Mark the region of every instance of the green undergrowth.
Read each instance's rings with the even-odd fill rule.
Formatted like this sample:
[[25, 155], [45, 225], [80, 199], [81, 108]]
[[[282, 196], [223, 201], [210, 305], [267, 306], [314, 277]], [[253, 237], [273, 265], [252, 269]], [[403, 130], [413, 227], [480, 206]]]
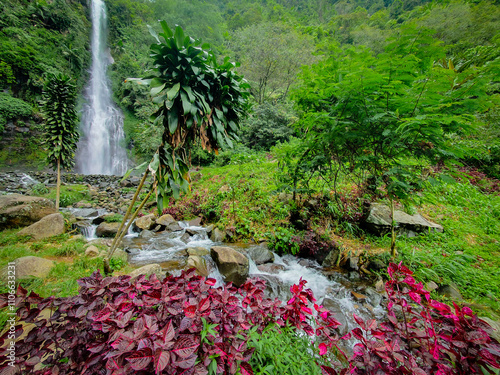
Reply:
[[[444, 227], [444, 233], [437, 233], [408, 238], [399, 237], [397, 241], [398, 259], [415, 271], [418, 279], [425, 282], [432, 281], [440, 285], [456, 284], [464, 299], [456, 302], [466, 303], [492, 317], [500, 317], [500, 196], [495, 193], [487, 194], [465, 180], [460, 183], [453, 183], [448, 180], [425, 185], [424, 189], [413, 199], [416, 203], [415, 210]], [[271, 241], [285, 231], [289, 237], [301, 233], [290, 224], [291, 212], [298, 207], [289, 199], [280, 199], [278, 176], [281, 172], [277, 162], [262, 157], [259, 163], [252, 162], [226, 165], [222, 167], [209, 166], [192, 173], [193, 183], [191, 192], [177, 201], [172, 200], [167, 211], [180, 219], [188, 219], [194, 216], [201, 215], [221, 229], [229, 229], [234, 231], [233, 241], [246, 241], [264, 238]], [[349, 239], [348, 244], [359, 249], [366, 248], [365, 252], [370, 255], [371, 249], [377, 249], [377, 255], [389, 261], [390, 237], [375, 237], [362, 231], [357, 224], [348, 221], [356, 212], [339, 215], [334, 198], [322, 194], [300, 195], [300, 211], [305, 214], [310, 229], [336, 240], [340, 237]], [[339, 196], [349, 209], [359, 207], [366, 197], [357, 198], [356, 204], [350, 206], [351, 196], [357, 193], [347, 181], [340, 181]], [[305, 207], [311, 199], [318, 201], [320, 209]], [[387, 253], [380, 255], [380, 249], [387, 249]], [[446, 297], [434, 295], [440, 299], [446, 301]]]
[[[45, 278], [32, 277], [17, 281], [26, 289], [31, 290], [43, 297], [53, 296], [60, 297], [66, 297], [78, 294], [79, 287], [77, 283], [78, 279], [89, 276], [97, 269], [102, 269], [102, 258], [89, 258], [84, 255], [87, 242], [80, 236], [73, 236], [65, 234], [38, 241], [31, 240], [29, 236], [17, 236], [18, 229], [11, 229], [0, 232], [0, 269], [17, 258], [28, 256], [34, 256], [49, 259], [57, 263]], [[130, 269], [121, 262], [112, 262], [111, 266], [116, 270], [126, 272]], [[0, 313], [0, 331], [3, 327], [7, 316], [3, 309]], [[0, 293], [8, 292], [5, 282], [0, 288]]]
[[256, 375], [262, 374], [271, 375], [285, 374], [296, 375], [321, 375], [322, 371], [316, 362], [310, 359], [315, 355], [318, 361], [325, 361], [318, 354], [312, 345], [309, 336], [298, 336], [296, 332], [290, 327], [278, 327], [275, 325], [270, 325], [260, 335], [256, 331], [257, 327], [253, 328], [250, 333], [250, 340], [249, 347], [255, 348], [250, 363]]
[[[455, 283], [466, 301], [487, 307], [500, 316], [500, 195], [484, 194], [472, 185], [459, 183], [449, 184], [443, 183], [434, 187], [429, 186], [424, 192], [423, 198], [424, 204], [420, 210], [430, 219], [444, 226], [444, 232], [406, 239], [402, 238], [398, 239], [398, 250], [402, 261], [416, 272], [417, 277], [424, 281], [434, 281], [440, 284]], [[386, 238], [381, 241], [387, 246], [390, 240]]]
[[[86, 185], [74, 184], [70, 185], [61, 185], [60, 198], [60, 207], [67, 207], [72, 205], [80, 201], [90, 199], [88, 188]], [[44, 190], [40, 188], [39, 192], [42, 194], [37, 194], [37, 191], [34, 192], [36, 195], [50, 199], [55, 200], [56, 196], [56, 188]]]
[[290, 209], [289, 203], [279, 201], [274, 178], [274, 173], [278, 167], [275, 161], [261, 160], [257, 163], [232, 164], [220, 167], [204, 167], [192, 173], [193, 184], [191, 192], [176, 201], [172, 200], [166, 211], [179, 219], [189, 219], [200, 214], [204, 216], [208, 222], [214, 223], [222, 229], [229, 228], [236, 232], [236, 238], [244, 240], [255, 239], [265, 237], [274, 227], [286, 224]]

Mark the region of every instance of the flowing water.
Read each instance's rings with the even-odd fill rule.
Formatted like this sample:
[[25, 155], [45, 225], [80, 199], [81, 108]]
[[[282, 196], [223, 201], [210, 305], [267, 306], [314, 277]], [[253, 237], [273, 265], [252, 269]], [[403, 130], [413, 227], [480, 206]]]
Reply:
[[[342, 323], [340, 333], [344, 334], [349, 330], [357, 326], [353, 318], [353, 312], [364, 319], [382, 317], [384, 310], [380, 304], [382, 297], [372, 289], [351, 281], [338, 272], [325, 271], [317, 262], [288, 255], [281, 257], [275, 254], [275, 259], [270, 271], [266, 272], [264, 268], [257, 266], [253, 260], [249, 258], [250, 264], [249, 271], [250, 277], [258, 277], [265, 280], [267, 284], [266, 294], [270, 297], [286, 301], [291, 297], [290, 286], [299, 282], [300, 278], [307, 280], [306, 286], [312, 290], [316, 299], [327, 308], [335, 313], [335, 317]], [[179, 222], [182, 230], [175, 232], [164, 232], [156, 233], [145, 231], [141, 234], [131, 232], [123, 239], [122, 246], [129, 254], [129, 261], [132, 265], [139, 266], [154, 263], [159, 263], [170, 273], [175, 275], [181, 272], [174, 267], [185, 268], [186, 248], [203, 248], [208, 250], [213, 246], [235, 246], [231, 244], [215, 243], [209, 239], [205, 227], [189, 226], [183, 222]], [[223, 278], [209, 254], [203, 257], [209, 277], [217, 279], [217, 286], [223, 285]], [[352, 291], [365, 293], [363, 300], [356, 299]], [[235, 247], [240, 251], [245, 251], [244, 247]]]
[[85, 96], [86, 102], [83, 108], [81, 127], [83, 134], [79, 143], [76, 155], [76, 168], [79, 173], [88, 174], [121, 175], [126, 172], [128, 161], [126, 152], [122, 145], [124, 141], [123, 124], [123, 115], [113, 102], [107, 71], [109, 64], [113, 62], [107, 43], [107, 18], [105, 5], [103, 0], [91, 0], [92, 31], [91, 40], [91, 48], [92, 58], [89, 82], [85, 89]]

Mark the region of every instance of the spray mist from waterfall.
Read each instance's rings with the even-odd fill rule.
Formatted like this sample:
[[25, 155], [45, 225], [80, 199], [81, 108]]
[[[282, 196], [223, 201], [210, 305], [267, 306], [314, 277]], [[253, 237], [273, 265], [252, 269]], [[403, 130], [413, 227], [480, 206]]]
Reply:
[[128, 161], [126, 152], [122, 145], [124, 141], [123, 124], [123, 115], [113, 102], [111, 96], [110, 82], [107, 76], [107, 69], [112, 60], [107, 43], [107, 18], [104, 0], [92, 0], [91, 5], [92, 30], [91, 41], [92, 62], [91, 63], [90, 80], [85, 89], [85, 96], [86, 102], [83, 108], [81, 128], [83, 133], [78, 146], [76, 157], [76, 168], [79, 173], [90, 174], [120, 175], [126, 173]]

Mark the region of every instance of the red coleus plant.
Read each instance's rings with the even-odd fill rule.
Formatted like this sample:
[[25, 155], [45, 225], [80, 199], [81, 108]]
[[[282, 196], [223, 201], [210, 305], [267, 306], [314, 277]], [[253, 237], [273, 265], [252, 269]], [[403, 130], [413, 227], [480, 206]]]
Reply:
[[[16, 357], [13, 370], [25, 374], [188, 374], [208, 374], [207, 367], [212, 364], [218, 374], [234, 374], [239, 369], [243, 375], [254, 373], [248, 363], [253, 350], [248, 348], [246, 330], [252, 326], [264, 327], [286, 312], [279, 300], [264, 299], [264, 281], [250, 280], [239, 289], [229, 284], [224, 287], [214, 288], [215, 280], [196, 276], [194, 270], [190, 270], [177, 277], [170, 276], [161, 281], [153, 275], [148, 280], [143, 275], [134, 281], [128, 276], [103, 278], [98, 272], [79, 281], [81, 288], [78, 296], [66, 298], [42, 298], [19, 287], [16, 300], [18, 320], [36, 325], [26, 336], [16, 342]], [[202, 341], [203, 320], [212, 324], [212, 330], [215, 334]], [[6, 349], [0, 353], [0, 369], [8, 369]], [[0, 308], [8, 305], [8, 296], [4, 294], [0, 299]], [[22, 332], [22, 326], [17, 325], [18, 337]], [[0, 340], [1, 345], [7, 338], [6, 333]], [[43, 311], [51, 311], [48, 317]], [[35, 366], [42, 361], [44, 366]]]
[[401, 264], [390, 264], [388, 271], [391, 280], [385, 284], [388, 297], [388, 321], [379, 324], [374, 320], [364, 321], [358, 317], [354, 316], [360, 327], [355, 329], [350, 333], [360, 342], [355, 345], [353, 358], [350, 359], [351, 374], [432, 374], [441, 375], [482, 374], [482, 370], [493, 373], [488, 366], [500, 369], [500, 344], [491, 337], [492, 329], [487, 323], [481, 320], [467, 307], [460, 308], [454, 303], [454, 311], [447, 305], [430, 299], [429, 292], [424, 289], [422, 284], [415, 281], [410, 270]]
[[[430, 300], [428, 292], [413, 279], [411, 271], [402, 265], [391, 264], [388, 271], [391, 279], [386, 285], [388, 299], [388, 321], [379, 324], [374, 320], [365, 321], [355, 316], [360, 327], [340, 339], [334, 333], [339, 324], [328, 310], [318, 305], [310, 289], [305, 289], [305, 279], [291, 287], [292, 297], [285, 306], [278, 300], [264, 298], [264, 281], [250, 280], [238, 289], [231, 285], [214, 288], [215, 280], [196, 276], [194, 268], [184, 272], [178, 277], [170, 276], [161, 281], [153, 275], [148, 280], [143, 275], [134, 281], [128, 276], [103, 278], [98, 272], [79, 281], [81, 288], [78, 296], [65, 298], [42, 298], [19, 287], [15, 301], [18, 319], [34, 326], [22, 339], [23, 327], [20, 323], [15, 328], [15, 360], [11, 360], [6, 342], [14, 332], [8, 330], [0, 339], [0, 370], [2, 374], [130, 374], [208, 374], [208, 367], [218, 374], [254, 374], [249, 361], [254, 350], [248, 347], [247, 329], [255, 325], [259, 332], [271, 323], [288, 324], [316, 337], [320, 355], [326, 354], [329, 348], [336, 347], [336, 352], [348, 360], [337, 345], [340, 340], [355, 337], [358, 341], [347, 369], [338, 363], [335, 367], [320, 365], [324, 374], [460, 374], [477, 373], [488, 365], [500, 369], [500, 345], [491, 336], [491, 327], [476, 317], [469, 308], [455, 308], [454, 313], [448, 305]], [[0, 296], [0, 309], [12, 302], [6, 293]]]

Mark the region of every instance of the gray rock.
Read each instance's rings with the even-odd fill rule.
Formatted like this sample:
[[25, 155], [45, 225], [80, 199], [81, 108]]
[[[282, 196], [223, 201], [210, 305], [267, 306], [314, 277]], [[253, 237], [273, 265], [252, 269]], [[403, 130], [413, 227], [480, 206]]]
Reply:
[[78, 208], [80, 209], [76, 209], [72, 210], [72, 214], [76, 217], [79, 218], [79, 217], [83, 218], [94, 217], [98, 216], [98, 211], [92, 208]]
[[165, 227], [173, 223], [177, 223], [177, 222], [173, 217], [173, 216], [169, 214], [164, 214], [166, 215], [163, 215], [157, 219], [156, 218], [156, 223]]
[[321, 265], [324, 267], [336, 267], [338, 258], [340, 255], [340, 250], [339, 248], [335, 248], [331, 250], [325, 258]]
[[190, 243], [191, 236], [190, 234], [186, 232], [187, 233], [185, 233], [181, 236], [180, 240], [187, 244], [189, 241]]
[[188, 225], [190, 226], [194, 226], [198, 227], [201, 226], [202, 218], [200, 217], [196, 217], [198, 218], [193, 219], [189, 221], [188, 220]]
[[92, 245], [91, 245], [87, 247], [85, 251], [85, 255], [90, 258], [95, 258], [99, 256], [100, 255], [100, 251], [99, 250], [96, 246]]
[[187, 228], [185, 232], [192, 236], [193, 236], [197, 234], [202, 233], [202, 230], [195, 230], [191, 228]]
[[348, 270], [358, 271], [359, 269], [359, 257], [349, 257], [346, 265]]
[[[394, 215], [394, 219], [396, 223], [396, 228], [399, 235], [403, 235], [408, 237], [412, 237], [419, 233], [438, 232], [443, 232], [443, 227], [435, 223], [428, 221], [419, 214], [409, 215], [404, 212], [399, 210], [395, 210]], [[382, 236], [391, 232], [391, 211], [389, 207], [385, 205], [377, 203], [372, 203], [370, 207], [370, 211], [368, 216], [364, 223], [364, 225], [368, 230], [377, 235]]]
[[117, 222], [113, 222], [109, 223], [105, 222], [103, 222], [98, 225], [96, 232], [97, 237], [114, 237], [116, 234], [119, 228], [121, 223]]
[[33, 239], [38, 240], [58, 235], [63, 234], [65, 230], [65, 224], [63, 216], [59, 213], [54, 213], [44, 217], [39, 221], [25, 228], [18, 232], [18, 235], [30, 235]]
[[284, 265], [271, 263], [265, 263], [267, 264], [262, 264], [257, 266], [258, 270], [265, 273], [276, 274], [285, 269]]
[[220, 230], [217, 228], [215, 228], [211, 233], [210, 239], [214, 242], [220, 242], [224, 241], [225, 236], [225, 232]]
[[183, 228], [177, 223], [179, 222], [175, 222], [168, 225], [165, 230], [171, 232], [181, 231]]
[[144, 275], [148, 277], [153, 274], [155, 274], [159, 279], [161, 275], [162, 277], [162, 268], [160, 264], [149, 264], [134, 270], [128, 274], [128, 275], [132, 277], [132, 279], [139, 277], [140, 275]]
[[212, 232], [214, 228], [214, 225], [212, 224], [210, 225], [205, 228], [208, 236], [209, 235], [212, 233]]
[[140, 238], [146, 240], [148, 240], [154, 237], [155, 235], [155, 233], [151, 231], [147, 230], [142, 230], [138, 236]]
[[[47, 276], [55, 265], [53, 261], [38, 257], [32, 256], [28, 256], [24, 257], [18, 258], [14, 261], [15, 265], [15, 274], [16, 280], [28, 278], [33, 277], [43, 278]], [[0, 273], [0, 279], [7, 280], [8, 272], [8, 266], [5, 266]]]
[[155, 219], [156, 219], [154, 214], [150, 214], [146, 215], [136, 219], [134, 223], [134, 228], [138, 228], [141, 230], [150, 230], [156, 224]]
[[454, 300], [462, 300], [463, 298], [457, 286], [452, 283], [448, 285], [442, 285], [435, 291], [439, 294], [446, 297], [450, 298]]
[[274, 262], [274, 255], [267, 247], [267, 246], [258, 245], [256, 246], [252, 246], [246, 249], [246, 251], [248, 255], [254, 261], [256, 265], [260, 265], [266, 263], [270, 263]]
[[53, 202], [45, 198], [26, 196], [18, 194], [8, 194], [0, 196], [0, 231], [9, 228], [23, 227], [31, 225], [46, 216], [57, 212]]
[[248, 277], [249, 267], [249, 261], [247, 257], [234, 249], [227, 247], [215, 246], [211, 248], [211, 257], [217, 265], [220, 273], [224, 276], [226, 282], [232, 282], [237, 286], [242, 285]]
[[210, 253], [209, 250], [202, 247], [195, 247], [193, 248], [187, 248], [187, 254], [191, 256], [202, 256], [207, 255]]
[[334, 314], [333, 317], [342, 324], [336, 329], [340, 335], [344, 335], [348, 332], [349, 328], [347, 319], [343, 312], [344, 310], [341, 305], [334, 300], [328, 297], [325, 297], [322, 303], [323, 306]]

